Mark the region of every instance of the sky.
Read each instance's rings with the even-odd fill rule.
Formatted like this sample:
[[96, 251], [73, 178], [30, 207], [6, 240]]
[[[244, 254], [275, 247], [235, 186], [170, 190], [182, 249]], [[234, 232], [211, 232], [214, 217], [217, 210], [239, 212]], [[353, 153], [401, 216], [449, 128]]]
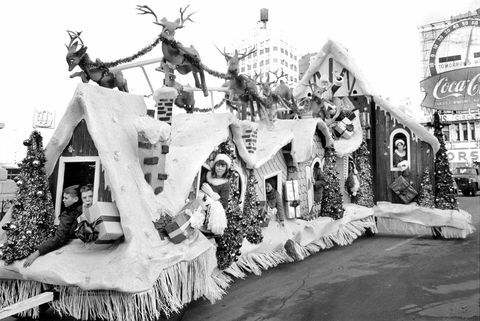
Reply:
[[[193, 45], [199, 52], [204, 64], [219, 71], [226, 71], [225, 61], [215, 47], [227, 47], [246, 36], [256, 25], [262, 8], [269, 8], [269, 27], [283, 30], [287, 37], [292, 40], [300, 56], [320, 50], [327, 39], [333, 39], [346, 47], [372, 87], [384, 97], [388, 97], [395, 101], [410, 98], [414, 106], [419, 106], [423, 96], [418, 86], [422, 76], [419, 25], [447, 19], [451, 16], [480, 8], [480, 0], [405, 0], [401, 1], [359, 0], [298, 0], [294, 1], [252, 0], [235, 1], [225, 0], [200, 1], [108, 0], [43, 0], [3, 1], [0, 8], [0, 37], [2, 41], [0, 65], [0, 123], [5, 123], [5, 128], [0, 129], [0, 164], [19, 162], [24, 157], [26, 150], [22, 143], [32, 132], [33, 109], [45, 109], [55, 112], [57, 124], [62, 117], [80, 79], [70, 79], [65, 56], [69, 38], [65, 30], [82, 31], [82, 39], [91, 58], [110, 61], [129, 56], [153, 41], [162, 28], [153, 24], [153, 16], [138, 15], [135, 6], [147, 5], [154, 10], [158, 17], [173, 20], [179, 17], [179, 8], [188, 5], [194, 22], [186, 22], [185, 27], [176, 33], [176, 40], [187, 46]], [[150, 94], [146, 82], [138, 69], [126, 73], [131, 93]], [[148, 72], [155, 89], [160, 87], [163, 77], [152, 66]], [[161, 57], [161, 50], [159, 46], [138, 61]], [[43, 129], [44, 146], [53, 133], [51, 129]], [[208, 86], [219, 86], [223, 81], [207, 78]], [[189, 75], [180, 79], [183, 84], [193, 84], [193, 78]]]

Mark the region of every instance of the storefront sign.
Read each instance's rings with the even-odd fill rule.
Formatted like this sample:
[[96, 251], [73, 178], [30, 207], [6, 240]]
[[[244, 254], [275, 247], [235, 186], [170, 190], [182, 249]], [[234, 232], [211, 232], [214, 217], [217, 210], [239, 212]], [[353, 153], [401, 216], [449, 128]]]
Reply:
[[457, 149], [453, 150], [448, 150], [447, 152], [448, 158], [451, 163], [466, 163], [471, 164], [475, 161], [480, 161], [480, 149]]
[[36, 110], [34, 111], [33, 124], [33, 128], [48, 128], [53, 129], [54, 127], [55, 116], [54, 112], [45, 110]]
[[441, 114], [439, 119], [443, 122], [458, 122], [471, 121], [480, 120], [480, 112], [476, 113], [472, 113], [452, 114]]
[[420, 85], [422, 90], [426, 94], [421, 106], [440, 110], [452, 110], [456, 111], [480, 109], [480, 67], [471, 67], [453, 70], [438, 74], [421, 81]]

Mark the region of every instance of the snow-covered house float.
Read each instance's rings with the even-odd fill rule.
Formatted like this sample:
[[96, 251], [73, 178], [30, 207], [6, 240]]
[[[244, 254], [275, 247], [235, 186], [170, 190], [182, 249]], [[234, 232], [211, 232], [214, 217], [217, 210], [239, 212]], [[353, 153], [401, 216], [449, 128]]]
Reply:
[[[335, 149], [337, 153], [340, 173], [346, 178], [348, 174], [348, 157], [354, 158], [363, 140], [370, 152], [370, 162], [372, 166], [373, 192], [376, 214], [387, 217], [379, 220], [379, 227], [385, 222], [389, 231], [421, 233], [430, 233], [430, 226], [444, 226], [443, 237], [466, 237], [472, 230], [468, 213], [461, 211], [444, 211], [428, 209], [429, 214], [425, 218], [420, 208], [412, 203], [422, 187], [422, 175], [427, 167], [430, 171], [431, 180], [434, 184], [434, 165], [435, 155], [441, 146], [437, 138], [410, 116], [405, 113], [397, 106], [380, 96], [369, 83], [346, 49], [338, 43], [329, 39], [314, 58], [298, 85], [293, 89], [294, 96], [298, 99], [317, 95], [322, 99], [328, 100], [331, 104], [326, 104], [327, 108], [333, 104], [336, 108], [343, 106], [358, 112], [360, 122], [353, 124], [354, 130], [348, 137], [341, 137], [334, 140]], [[350, 196], [341, 184], [345, 202], [350, 202]], [[397, 190], [397, 183], [401, 179], [404, 190]], [[403, 153], [398, 153], [397, 144], [404, 145]], [[448, 221], [452, 216], [458, 219], [454, 225]], [[417, 218], [412, 218], [411, 212], [418, 213]], [[356, 126], [361, 126], [362, 130], [356, 131]], [[393, 217], [403, 222], [387, 219]], [[322, 96], [322, 88], [327, 91]], [[336, 85], [334, 93], [330, 90]], [[410, 217], [404, 219], [403, 214]]]
[[[60, 313], [82, 319], [148, 320], [159, 317], [161, 312], [167, 313], [177, 310], [185, 304], [200, 297], [206, 297], [213, 301], [224, 293], [212, 276], [215, 265], [214, 246], [197, 230], [186, 240], [178, 245], [160, 237], [152, 222], [163, 214], [163, 210], [157, 203], [156, 195], [161, 194], [165, 180], [164, 161], [170, 138], [170, 124], [148, 117], [144, 97], [112, 90], [89, 84], [79, 84], [73, 98], [46, 148], [46, 172], [50, 176], [54, 193], [67, 184], [79, 184], [90, 183], [94, 185], [94, 195], [97, 202], [113, 203], [118, 210], [124, 237], [111, 244], [82, 243], [78, 238], [58, 250], [39, 257], [32, 266], [25, 268], [22, 260], [7, 266], [0, 265], [0, 284], [3, 306], [31, 297], [52, 286], [59, 292], [58, 299], [51, 304]], [[29, 316], [38, 316], [38, 309], [28, 311]], [[57, 191], [56, 201], [58, 212], [61, 197]], [[5, 232], [0, 230], [0, 241], [4, 240]], [[2, 221], [2, 225], [10, 219], [8, 213]]]

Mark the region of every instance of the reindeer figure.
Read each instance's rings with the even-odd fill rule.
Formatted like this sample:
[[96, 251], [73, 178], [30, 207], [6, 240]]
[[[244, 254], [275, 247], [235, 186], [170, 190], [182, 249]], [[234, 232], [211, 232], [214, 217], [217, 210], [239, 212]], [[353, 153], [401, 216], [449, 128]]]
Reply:
[[[81, 77], [83, 83], [87, 83], [91, 80], [103, 87], [110, 88], [117, 88], [121, 91], [128, 92], [127, 82], [121, 71], [112, 72], [97, 59], [94, 63], [86, 53], [87, 49], [80, 37], [81, 32], [66, 31], [70, 37], [70, 41], [69, 45], [66, 45], [68, 51], [66, 56], [66, 60], [69, 67], [69, 71], [72, 71], [78, 65], [83, 71], [72, 73], [69, 78]], [[80, 49], [76, 49], [80, 43]]]
[[[138, 5], [137, 10], [141, 11], [137, 14], [150, 14], [154, 16], [155, 20], [153, 23], [163, 27], [161, 34], [159, 36], [162, 42], [163, 62], [172, 65], [180, 74], [185, 75], [192, 71], [196, 87], [202, 89], [205, 97], [209, 96], [208, 94], [203, 67], [198, 51], [193, 46], [185, 47], [179, 42], [175, 41], [175, 31], [184, 27], [184, 23], [187, 21], [192, 21], [191, 17], [193, 13], [189, 14], [185, 19], [184, 15], [189, 6], [185, 7], [185, 9], [180, 8], [180, 18], [178, 18], [173, 22], [166, 19], [164, 16], [159, 22], [157, 16], [152, 9], [145, 5]], [[201, 76], [199, 81], [198, 74]]]
[[259, 95], [255, 80], [243, 74], [238, 74], [239, 61], [254, 53], [257, 49], [253, 49], [240, 55], [236, 49], [233, 56], [226, 53], [224, 49], [223, 53], [217, 46], [218, 51], [225, 57], [228, 66], [226, 75], [229, 80], [228, 86], [231, 97], [237, 96], [240, 100], [242, 107], [242, 119], [247, 119], [247, 106], [250, 105], [250, 112], [252, 121], [254, 121], [256, 113], [255, 111], [254, 102], [256, 103], [258, 112], [260, 119], [270, 121], [266, 112], [265, 107], [267, 107], [265, 102]]

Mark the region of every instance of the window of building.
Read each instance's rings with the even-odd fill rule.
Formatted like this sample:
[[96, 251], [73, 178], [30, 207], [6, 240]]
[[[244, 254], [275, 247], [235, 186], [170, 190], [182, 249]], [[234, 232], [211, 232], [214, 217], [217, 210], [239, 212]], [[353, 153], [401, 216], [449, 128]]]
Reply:
[[273, 51], [278, 51], [278, 47], [276, 46], [274, 46], [273, 49]]
[[255, 52], [257, 51], [253, 52], [253, 57], [256, 57], [257, 56], [257, 52]]
[[444, 140], [446, 141], [450, 141], [450, 137], [449, 126], [445, 126], [442, 130], [442, 132], [444, 136]]
[[463, 137], [462, 138], [463, 142], [464, 141], [468, 140], [468, 132], [467, 123], [461, 123], [461, 128]]
[[456, 123], [458, 124], [454, 124], [454, 130], [456, 135], [455, 140], [458, 141], [460, 140], [460, 124]]
[[253, 68], [257, 68], [257, 63], [254, 63], [253, 66]]
[[247, 71], [251, 70], [251, 65], [247, 65]]
[[266, 59], [265, 62], [265, 64], [269, 64], [270, 63], [270, 59]]
[[475, 123], [474, 122], [470, 122], [469, 124], [470, 128], [470, 140], [472, 140], [472, 141], [476, 139], [475, 127]]
[[262, 55], [264, 54], [264, 49], [261, 49], [259, 54]]
[[280, 50], [282, 54], [284, 53], [284, 49], [282, 47]]
[[273, 58], [273, 62], [276, 63], [278, 63], [278, 58]]
[[285, 55], [287, 55], [288, 57], [289, 53], [286, 49], [285, 51]]
[[291, 53], [290, 53], [290, 58], [294, 59], [293, 58], [293, 54]]
[[270, 49], [271, 48], [267, 47], [265, 49], [265, 53], [269, 53]]
[[293, 81], [293, 76], [290, 76], [290, 81]]
[[264, 42], [263, 40], [260, 44], [260, 47], [263, 47], [264, 46]]
[[297, 60], [297, 56], [295, 54], [294, 56], [294, 60]]
[[264, 65], [264, 61], [262, 60], [261, 60], [259, 65], [262, 66]]

